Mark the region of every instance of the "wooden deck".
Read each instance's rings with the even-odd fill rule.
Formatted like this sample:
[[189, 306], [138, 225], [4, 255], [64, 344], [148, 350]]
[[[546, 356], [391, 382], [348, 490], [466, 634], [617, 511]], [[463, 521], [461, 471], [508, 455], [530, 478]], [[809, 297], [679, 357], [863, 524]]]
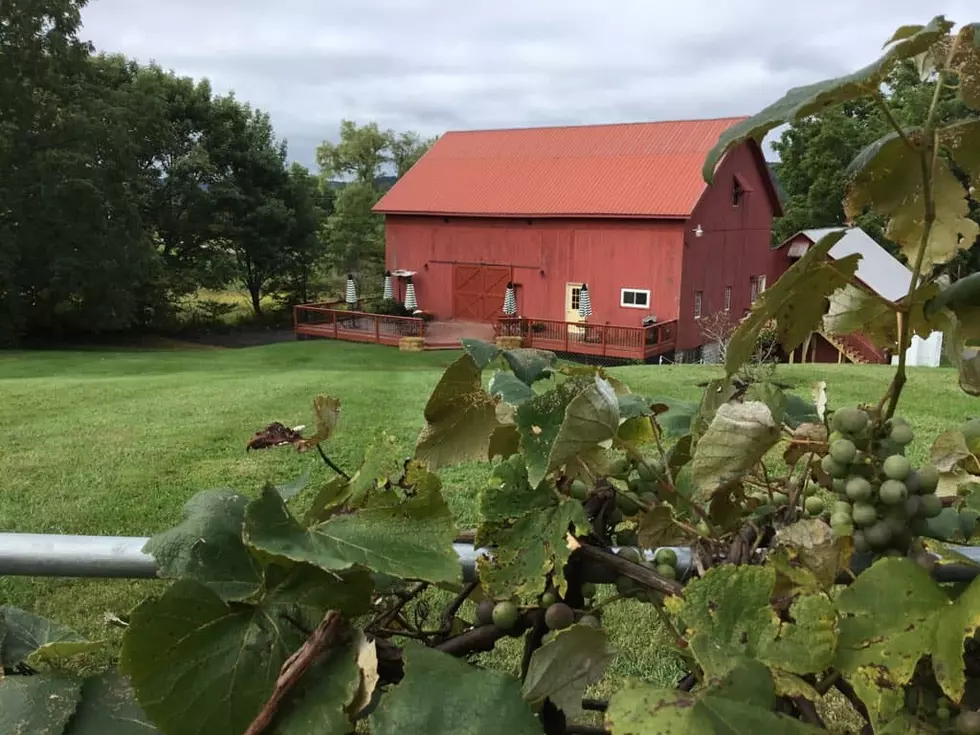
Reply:
[[673, 353], [676, 347], [677, 321], [659, 323], [646, 327], [637, 327], [523, 318], [500, 318], [496, 325], [497, 333], [502, 336], [520, 336], [524, 346], [564, 353], [628, 360], [648, 360], [654, 357]]
[[335, 308], [336, 304], [294, 306], [294, 331], [297, 336], [323, 338], [397, 346], [402, 337], [422, 337], [426, 350], [459, 349], [462, 337], [491, 341], [497, 336], [521, 336], [523, 346], [544, 349], [556, 352], [626, 360], [644, 360], [672, 353], [676, 345], [676, 322], [672, 321], [641, 327], [602, 325], [522, 318], [500, 318], [493, 324], [457, 322], [426, 322], [420, 318], [381, 315]]

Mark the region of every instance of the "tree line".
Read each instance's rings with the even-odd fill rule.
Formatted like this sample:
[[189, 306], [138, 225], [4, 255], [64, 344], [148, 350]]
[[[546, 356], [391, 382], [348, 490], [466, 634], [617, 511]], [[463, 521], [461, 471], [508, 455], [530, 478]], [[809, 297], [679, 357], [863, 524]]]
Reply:
[[369, 211], [387, 185], [417, 160], [431, 142], [413, 133], [397, 133], [344, 121], [339, 144], [324, 144], [318, 152], [320, 173], [287, 161], [287, 143], [276, 136], [268, 115], [231, 95], [217, 95], [206, 80], [194, 80], [117, 55], [99, 54], [78, 35], [85, 0], [7, 0], [0, 7], [0, 343], [15, 343], [21, 338], [156, 329], [170, 324], [184, 298], [202, 289], [221, 289], [232, 284], [247, 289], [256, 315], [261, 315], [264, 294], [286, 305], [314, 298], [332, 272], [376, 268], [384, 261], [382, 219]]
[[[848, 166], [862, 149], [893, 130], [887, 116], [892, 114], [903, 127], [914, 128], [924, 123], [936, 89], [935, 79], [923, 58], [903, 62], [896, 67], [882, 91], [881, 100], [887, 100], [888, 112], [877, 98], [865, 97], [845, 103], [789, 126], [772, 146], [781, 159], [773, 169], [784, 196], [784, 216], [774, 222], [773, 241], [778, 244], [802, 229], [844, 225], [846, 221], [843, 202], [850, 177]], [[953, 87], [948, 85], [941, 89], [935, 122], [941, 126], [980, 113], [969, 108]], [[964, 250], [942, 268], [952, 281], [980, 270], [980, 239]], [[884, 236], [885, 218], [869, 211], [855, 222], [892, 253], [898, 256], [898, 247]], [[976, 194], [970, 194], [970, 217], [980, 223], [980, 206]], [[969, 179], [951, 162], [955, 174], [969, 186]]]

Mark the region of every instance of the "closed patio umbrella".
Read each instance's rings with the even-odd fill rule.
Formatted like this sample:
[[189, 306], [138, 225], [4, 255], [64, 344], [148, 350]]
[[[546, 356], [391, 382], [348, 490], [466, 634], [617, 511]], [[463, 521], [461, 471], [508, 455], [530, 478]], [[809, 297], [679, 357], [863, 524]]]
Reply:
[[580, 294], [579, 301], [579, 315], [583, 320], [587, 320], [592, 314], [592, 306], [587, 284], [583, 284]]
[[383, 299], [386, 301], [393, 300], [393, 294], [392, 277], [390, 271], [386, 271], [384, 276], [383, 295]]
[[509, 282], [506, 289], [503, 306], [502, 310], [505, 316], [515, 316], [517, 312], [516, 294], [513, 282]]
[[345, 300], [347, 304], [353, 307], [357, 302], [357, 291], [352, 274], [348, 274], [346, 287]]
[[414, 311], [418, 309], [418, 305], [415, 292], [415, 287], [410, 277], [407, 281], [405, 289], [405, 298], [404, 305], [407, 310]]

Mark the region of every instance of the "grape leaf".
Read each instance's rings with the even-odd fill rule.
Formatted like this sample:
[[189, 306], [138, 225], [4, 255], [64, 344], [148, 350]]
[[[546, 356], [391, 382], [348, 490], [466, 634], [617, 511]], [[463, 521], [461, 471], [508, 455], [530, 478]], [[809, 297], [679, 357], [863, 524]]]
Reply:
[[[837, 605], [840, 615], [838, 649], [834, 664], [853, 684], [858, 695], [868, 706], [877, 721], [886, 721], [894, 713], [893, 706], [901, 704], [901, 697], [890, 696], [896, 692], [901, 695], [901, 688], [910, 680], [919, 659], [931, 650], [934, 644], [936, 614], [949, 606], [949, 598], [921, 567], [906, 559], [885, 558], [874, 563], [837, 597]], [[888, 605], [879, 604], [887, 599]]]
[[[920, 150], [910, 148], [898, 134], [893, 132], [873, 142], [858, 154], [851, 166], [854, 176], [849, 185], [844, 202], [846, 215], [855, 220], [869, 206], [877, 213], [890, 218], [885, 233], [888, 238], [900, 244], [902, 252], [911, 263], [915, 263], [924, 229], [925, 195], [921, 175]], [[935, 200], [935, 218], [922, 264], [926, 272], [934, 265], [948, 262], [959, 249], [969, 247], [980, 231], [977, 223], [970, 219], [966, 190], [943, 159], [939, 158], [935, 162], [932, 186]], [[922, 134], [918, 131], [907, 131], [913, 139]]]
[[673, 546], [691, 541], [690, 535], [675, 524], [673, 520], [673, 511], [669, 505], [661, 504], [653, 508], [642, 516], [637, 529], [638, 541], [641, 548], [648, 549], [654, 549], [666, 546]]
[[[956, 122], [937, 131], [940, 141], [948, 150], [956, 164], [975, 182], [980, 182], [980, 119], [971, 119]], [[980, 72], [980, 64], [977, 71]]]
[[616, 434], [616, 438], [620, 443], [628, 445], [639, 445], [651, 442], [655, 440], [656, 434], [652, 423], [650, 417], [642, 416], [629, 419], [622, 422], [619, 427]]
[[498, 456], [506, 459], [517, 453], [520, 448], [520, 435], [516, 427], [512, 425], [504, 425], [495, 429], [490, 439], [487, 459], [491, 461]]
[[48, 663], [99, 649], [102, 643], [88, 641], [73, 630], [26, 611], [10, 606], [0, 606], [0, 666], [12, 669], [23, 662], [32, 665], [43, 662]]
[[315, 396], [313, 403], [315, 422], [315, 433], [303, 441], [301, 447], [304, 451], [308, 451], [322, 442], [329, 440], [333, 435], [340, 418], [341, 402], [336, 398], [323, 394]]
[[311, 467], [308, 467], [301, 475], [294, 480], [286, 484], [276, 485], [275, 489], [286, 502], [290, 501], [298, 495], [308, 486], [311, 474]]
[[480, 369], [469, 354], [464, 354], [447, 368], [430, 397], [424, 411], [426, 424], [417, 440], [415, 456], [433, 469], [462, 462], [483, 460], [486, 456], [491, 434], [499, 425], [495, 410], [496, 401], [482, 389]]
[[852, 284], [849, 284], [831, 294], [829, 301], [829, 309], [823, 318], [823, 329], [831, 335], [848, 335], [859, 331], [880, 349], [890, 348], [897, 344], [898, 336], [895, 306], [887, 302], [880, 297]]
[[683, 598], [668, 598], [666, 606], [683, 621], [687, 629], [690, 649], [709, 678], [723, 676], [749, 660], [756, 660], [787, 672], [801, 675], [823, 671], [833, 658], [837, 640], [835, 610], [823, 595], [799, 596], [792, 605], [790, 618], [796, 622], [781, 622], [769, 604], [776, 582], [776, 571], [771, 567], [727, 565], [710, 569], [703, 577], [687, 584]]
[[0, 677], [0, 732], [15, 735], [61, 735], [80, 701], [82, 684], [81, 680], [39, 674], [30, 676], [14, 676]]
[[828, 259], [828, 251], [846, 234], [844, 229], [829, 234], [816, 243], [771, 286], [764, 291], [753, 305], [751, 313], [740, 324], [731, 337], [726, 358], [726, 373], [734, 375], [741, 366], [748, 362], [755, 350], [764, 329], [775, 319], [778, 341], [788, 353], [796, 348], [820, 325], [825, 309], [825, 300], [838, 289], [846, 285], [855, 272], [860, 255], [855, 254], [836, 260]]
[[[624, 420], [645, 416], [650, 416], [655, 415], [650, 406], [658, 402], [636, 394], [625, 394], [623, 395], [617, 395], [618, 407], [620, 418]], [[670, 407], [665, 407], [665, 411]]]
[[972, 454], [967, 446], [965, 437], [961, 431], [955, 429], [946, 431], [935, 440], [930, 451], [930, 464], [934, 465], [939, 471], [944, 473], [953, 472], [962, 461], [970, 458]]
[[230, 489], [218, 489], [199, 492], [184, 505], [184, 519], [178, 526], [151, 537], [143, 549], [156, 560], [160, 576], [171, 579], [190, 579], [209, 586], [224, 600], [245, 600], [261, 588], [261, 568], [259, 563], [249, 552], [242, 541], [242, 530], [248, 498]]
[[980, 626], [980, 585], [975, 579], [966, 590], [957, 599], [938, 614], [935, 623], [935, 640], [930, 649], [933, 667], [937, 679], [947, 696], [955, 702], [959, 702], [965, 693], [966, 677], [963, 655], [965, 641], [971, 638]]
[[559, 497], [553, 487], [546, 480], [533, 486], [528, 480], [527, 468], [521, 455], [515, 455], [494, 468], [496, 487], [484, 487], [479, 494], [479, 505], [482, 521], [477, 530], [475, 544], [492, 548], [492, 558], [481, 557], [478, 561], [479, 576], [484, 586], [494, 594], [528, 593], [536, 594], [544, 591], [546, 574], [553, 573], [560, 590], [565, 590], [563, 568], [570, 554], [566, 539], [570, 526], [580, 535], [591, 530], [581, 502]]
[[788, 402], [786, 396], [780, 388], [768, 381], [760, 381], [751, 384], [745, 394], [745, 400], [760, 402], [766, 405], [769, 409], [774, 422], [778, 425], [782, 425]]
[[592, 384], [576, 396], [567, 406], [563, 420], [551, 450], [548, 462], [548, 469], [554, 469], [561, 466], [575, 457], [600, 443], [614, 438], [618, 431], [620, 418], [617, 398], [610, 384], [603, 379], [597, 376]]
[[456, 583], [459, 579], [460, 567], [451, 543], [456, 535], [452, 517], [439, 491], [439, 478], [428, 474], [417, 484], [415, 493], [403, 501], [394, 490], [377, 492], [358, 512], [338, 515], [309, 528], [301, 526], [275, 492], [265, 492], [248, 506], [246, 513], [245, 538], [250, 546], [267, 554], [309, 563], [328, 571], [338, 571], [361, 565], [376, 572], [404, 579], [415, 579], [437, 583]]
[[496, 371], [490, 380], [489, 391], [491, 396], [499, 396], [504, 402], [517, 406], [535, 395], [532, 389], [526, 384], [518, 379], [511, 371]]
[[575, 625], [559, 633], [552, 641], [535, 650], [532, 655], [522, 690], [523, 697], [535, 707], [549, 699], [570, 718], [582, 714], [582, 700], [588, 687], [600, 680], [607, 666], [615, 656], [615, 652], [608, 647], [606, 634], [602, 631], [583, 625]]
[[551, 452], [565, 417], [566, 409], [581, 389], [581, 379], [571, 379], [542, 394], [524, 402], [517, 408], [516, 423], [521, 436], [521, 445], [526, 458], [529, 477], [532, 485], [536, 485], [549, 472]]
[[538, 380], [552, 374], [557, 363], [557, 357], [553, 352], [531, 348], [520, 348], [503, 352], [503, 357], [517, 378], [529, 386]]
[[718, 410], [708, 429], [698, 442], [693, 453], [692, 470], [695, 491], [693, 501], [704, 503], [716, 492], [740, 478], [760, 460], [766, 452], [779, 441], [780, 431], [767, 405], [757, 402], [723, 404]]
[[189, 580], [176, 581], [162, 596], [147, 599], [134, 610], [122, 641], [119, 670], [128, 675], [145, 713], [168, 735], [238, 735], [245, 730], [271, 692], [283, 662], [304, 642], [306, 635], [286, 619], [298, 612], [309, 621], [314, 611], [319, 619], [331, 608], [349, 617], [364, 615], [370, 608], [372, 584], [368, 572], [356, 571], [334, 576], [303, 565], [268, 587], [256, 605], [224, 601], [210, 588]]
[[[937, 312], [948, 309], [955, 314], [963, 338], [970, 339], [980, 339], [980, 273], [974, 273], [958, 280], [950, 286], [940, 292], [925, 305], [924, 314], [925, 319], [932, 319]], [[977, 174], [978, 184], [980, 186], [980, 173]], [[978, 150], [980, 150], [980, 142], [978, 142]]]
[[980, 350], [976, 349], [967, 349], [962, 351], [958, 367], [958, 382], [961, 389], [969, 395], [976, 397], [980, 396]]
[[489, 735], [496, 733], [511, 735], [541, 735], [542, 730], [528, 703], [521, 698], [519, 681], [505, 674], [475, 667], [439, 651], [410, 644], [403, 652], [405, 675], [403, 680], [383, 697], [378, 709], [368, 718], [372, 735], [395, 735], [451, 733], [470, 735]]
[[980, 23], [971, 23], [963, 26], [959, 32], [960, 41], [953, 59], [952, 67], [957, 71], [959, 78], [958, 92], [960, 96], [967, 105], [974, 109], [980, 109]]
[[353, 730], [350, 718], [345, 710], [357, 694], [360, 681], [360, 675], [355, 659], [355, 650], [350, 646], [330, 649], [328, 660], [315, 663], [306, 673], [291, 693], [287, 705], [280, 709], [277, 718], [276, 735], [308, 735], [313, 732], [325, 735], [345, 735]]
[[80, 703], [66, 730], [64, 735], [152, 735], [159, 732], [148, 720], [145, 714], [135, 700], [132, 688], [127, 680], [115, 673], [107, 673], [86, 679], [82, 686]]
[[501, 350], [494, 344], [474, 339], [464, 338], [460, 340], [464, 351], [470, 356], [477, 367], [481, 371], [495, 361], [501, 354]]
[[369, 495], [377, 489], [401, 479], [405, 468], [404, 453], [395, 436], [383, 431], [367, 448], [361, 465], [350, 481], [347, 489], [342, 495], [344, 502], [355, 507], [360, 506]]
[[774, 548], [786, 551], [788, 560], [791, 565], [801, 565], [813, 573], [814, 577], [824, 589], [831, 589], [839, 572], [849, 568], [853, 550], [853, 542], [848, 539], [838, 537], [827, 524], [818, 519], [804, 519], [777, 531]]
[[791, 735], [824, 732], [796, 720], [774, 712], [775, 690], [772, 677], [764, 665], [748, 660], [726, 678], [703, 689], [696, 694], [670, 689], [662, 689], [632, 680], [612, 695], [604, 722], [613, 735], [636, 735], [642, 733], [669, 733], [673, 735]]
[[882, 56], [869, 65], [851, 74], [791, 89], [780, 99], [750, 118], [726, 130], [706, 158], [702, 173], [706, 182], [711, 183], [717, 165], [728, 150], [749, 139], [760, 141], [771, 130], [783, 124], [801, 120], [839, 103], [875, 93], [893, 68], [902, 60], [911, 58], [927, 50], [937, 41], [946, 36], [953, 25], [942, 16], [937, 16], [927, 25], [913, 35], [899, 40], [888, 48]]
[[794, 394], [785, 394], [786, 402], [786, 407], [783, 422], [795, 430], [808, 423], [817, 423], [821, 421], [817, 405], [802, 398]]
[[691, 433], [692, 422], [698, 411], [698, 403], [679, 401], [671, 398], [661, 397], [654, 397], [649, 399], [651, 405], [664, 407], [666, 408], [657, 414], [657, 422], [667, 435], [680, 437]]
[[724, 378], [711, 380], [706, 386], [691, 424], [690, 431], [696, 443], [707, 429], [714, 418], [719, 407], [729, 402], [735, 394], [735, 387], [729, 376]]

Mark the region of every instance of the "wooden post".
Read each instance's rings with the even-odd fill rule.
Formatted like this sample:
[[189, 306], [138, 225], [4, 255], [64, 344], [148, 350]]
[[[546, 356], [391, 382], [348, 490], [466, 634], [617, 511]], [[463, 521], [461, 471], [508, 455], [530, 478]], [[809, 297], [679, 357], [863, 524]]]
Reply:
[[567, 322], [565, 322], [564, 337], [564, 350], [567, 354], [569, 346], [569, 331], [568, 327], [571, 325]]
[[601, 352], [602, 356], [606, 356], [606, 352], [607, 336], [608, 325], [603, 325], [602, 329], [601, 348]]
[[334, 330], [334, 338], [337, 339], [339, 338], [339, 327], [337, 319], [337, 312], [331, 312], [333, 320]]
[[376, 315], [374, 316], [375, 334], [375, 343], [380, 345], [380, 317]]

